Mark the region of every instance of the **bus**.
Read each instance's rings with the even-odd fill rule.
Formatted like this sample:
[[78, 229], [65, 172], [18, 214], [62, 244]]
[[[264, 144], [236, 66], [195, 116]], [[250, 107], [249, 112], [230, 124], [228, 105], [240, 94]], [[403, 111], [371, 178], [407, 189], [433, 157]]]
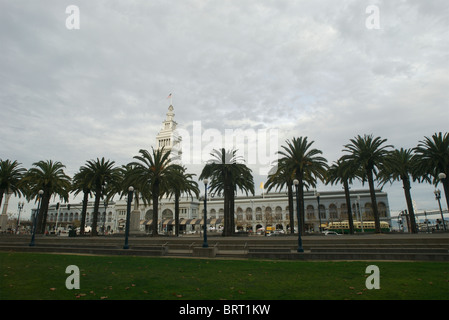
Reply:
[[[330, 222], [326, 230], [344, 234], [349, 234], [349, 221], [345, 220], [347, 221], [334, 222]], [[373, 221], [364, 221], [363, 224], [363, 231], [366, 232], [375, 232], [375, 222]], [[390, 226], [388, 222], [382, 221], [380, 221], [380, 225], [382, 233], [383, 232], [390, 232]], [[354, 228], [354, 232], [362, 232], [362, 223], [359, 221], [355, 221], [353, 222]]]

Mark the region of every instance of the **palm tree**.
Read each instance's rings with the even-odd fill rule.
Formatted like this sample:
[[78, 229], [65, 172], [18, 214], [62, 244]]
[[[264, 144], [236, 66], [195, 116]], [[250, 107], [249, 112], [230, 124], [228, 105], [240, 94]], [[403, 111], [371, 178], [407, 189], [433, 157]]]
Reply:
[[[433, 134], [431, 138], [425, 137], [414, 150], [417, 157], [418, 165], [418, 169], [425, 180], [430, 181], [433, 176], [433, 182], [436, 186], [441, 181], [443, 185], [448, 209], [449, 209], [449, 133], [447, 132], [443, 134], [441, 132]], [[446, 178], [442, 179], [438, 177], [441, 173], [445, 174]]]
[[251, 171], [245, 164], [241, 163], [242, 159], [236, 155], [237, 150], [233, 150], [227, 151], [223, 148], [219, 150], [213, 150], [211, 154], [212, 158], [208, 162], [203, 169], [199, 179], [210, 178], [210, 192], [213, 193], [222, 192], [224, 196], [224, 223], [223, 236], [229, 236], [233, 234], [235, 230], [234, 209], [234, 202], [235, 194], [239, 188], [247, 194], [250, 192], [254, 195], [254, 183]]
[[52, 195], [59, 195], [64, 201], [68, 202], [69, 193], [71, 188], [71, 178], [65, 174], [64, 171], [65, 166], [59, 161], [53, 162], [51, 159], [46, 161], [40, 161], [32, 164], [34, 167], [28, 170], [28, 171], [23, 179], [27, 184], [27, 196], [28, 200], [33, 199], [38, 195], [39, 190], [43, 190], [42, 201], [38, 215], [38, 219], [36, 228], [36, 232], [42, 234], [45, 230], [49, 202]]
[[170, 199], [173, 195], [175, 199], [175, 235], [178, 236], [179, 234], [179, 202], [181, 194], [185, 193], [188, 197], [189, 196], [193, 199], [194, 194], [198, 199], [200, 191], [197, 182], [192, 180], [194, 174], [186, 173], [186, 167], [176, 166], [172, 171], [170, 177], [171, 182], [169, 187], [168, 194], [170, 195]]
[[80, 230], [80, 234], [83, 235], [85, 230], [85, 225], [87, 208], [89, 195], [92, 195], [92, 186], [91, 181], [89, 177], [89, 171], [86, 167], [81, 167], [79, 171], [74, 176], [72, 180], [72, 190], [75, 196], [82, 192], [83, 192], [83, 196], [81, 216]]
[[133, 157], [139, 162], [131, 162], [130, 165], [134, 168], [132, 173], [129, 178], [134, 183], [151, 190], [153, 209], [152, 233], [153, 237], [158, 235], [157, 227], [158, 217], [158, 209], [159, 199], [168, 192], [170, 180], [169, 180], [171, 173], [177, 166], [177, 165], [171, 163], [170, 155], [170, 151], [165, 152], [164, 148], [156, 149], [152, 148], [152, 154], [147, 150], [142, 149], [139, 151], [140, 155]]
[[356, 177], [356, 171], [353, 164], [349, 161], [339, 158], [329, 169], [327, 175], [327, 179], [326, 184], [331, 183], [329, 184], [339, 183], [343, 184], [345, 195], [347, 211], [350, 230], [349, 229], [350, 234], [354, 234], [354, 228], [352, 212], [350, 198], [349, 186]]
[[413, 153], [412, 149], [402, 149], [391, 151], [385, 159], [379, 174], [380, 182], [384, 184], [388, 182], [398, 181], [402, 180], [408, 211], [410, 217], [411, 229], [412, 233], [416, 233], [418, 232], [416, 224], [410, 189], [411, 189], [410, 176], [415, 180], [420, 176], [417, 173], [417, 158]]
[[119, 168], [114, 166], [116, 162], [108, 160], [106, 161], [103, 156], [101, 160], [98, 158], [95, 160], [91, 160], [87, 161], [85, 166], [79, 170], [86, 170], [86, 181], [88, 185], [92, 187], [91, 191], [95, 194], [93, 218], [92, 221], [92, 236], [97, 236], [98, 234], [97, 228], [100, 200], [107, 195], [107, 188], [110, 188], [111, 185], [115, 185], [120, 183], [122, 177], [121, 177]]
[[388, 148], [393, 147], [390, 145], [383, 145], [387, 140], [379, 137], [373, 138], [373, 135], [365, 135], [362, 137], [359, 135], [350, 141], [352, 142], [346, 145], [344, 150], [342, 151], [350, 153], [348, 155], [344, 155], [341, 159], [345, 161], [347, 160], [352, 161], [356, 168], [361, 169], [363, 173], [361, 177], [363, 182], [364, 181], [368, 180], [375, 224], [375, 232], [380, 233], [381, 232], [379, 215], [374, 186], [374, 175], [377, 175], [378, 167], [382, 165], [384, 159], [388, 154]]
[[285, 170], [293, 172], [294, 176], [298, 181], [298, 193], [300, 205], [299, 208], [299, 216], [301, 228], [300, 232], [304, 235], [305, 229], [305, 220], [304, 215], [305, 211], [304, 202], [304, 187], [316, 187], [317, 178], [324, 182], [326, 170], [328, 169], [327, 160], [321, 156], [322, 151], [317, 149], [310, 149], [314, 141], [310, 142], [307, 141], [307, 137], [294, 137], [291, 141], [287, 140], [286, 142], [287, 146], [282, 146], [283, 150], [278, 153], [284, 157], [280, 160], [285, 162]]
[[128, 190], [131, 185], [134, 189], [134, 208], [138, 208], [140, 200], [146, 206], [151, 203], [152, 195], [151, 190], [148, 184], [141, 181], [136, 181], [133, 176], [135, 173], [135, 166], [128, 164], [121, 167], [120, 170], [122, 176], [122, 180], [121, 184], [117, 185], [115, 189], [110, 191], [109, 199], [115, 194], [119, 193], [121, 198], [128, 195]]
[[0, 160], [0, 207], [1, 207], [3, 196], [6, 192], [6, 194], [12, 193], [16, 196], [20, 196], [23, 192], [23, 188], [21, 184], [21, 181], [24, 176], [26, 172], [26, 169], [21, 167], [21, 164], [16, 161], [12, 161], [7, 159], [8, 160]]
[[287, 188], [288, 198], [289, 215], [290, 225], [290, 233], [294, 234], [294, 216], [293, 193], [293, 187], [294, 173], [288, 169], [284, 158], [283, 161], [279, 160], [276, 166], [271, 169], [267, 178], [267, 181], [265, 185], [267, 189], [267, 193], [274, 187], [276, 187], [276, 190], [281, 190], [285, 187]]

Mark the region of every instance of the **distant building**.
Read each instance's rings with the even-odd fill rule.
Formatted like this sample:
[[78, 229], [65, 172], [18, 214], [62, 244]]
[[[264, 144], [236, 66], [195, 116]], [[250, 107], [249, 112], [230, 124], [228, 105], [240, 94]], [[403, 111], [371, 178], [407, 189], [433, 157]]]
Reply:
[[[287, 232], [291, 229], [288, 204], [288, 198], [286, 192], [279, 192], [255, 196], [236, 196], [235, 201], [235, 225], [237, 230], [255, 233], [270, 226]], [[306, 191], [304, 195], [305, 207], [305, 228], [307, 232], [318, 232], [321, 222], [321, 229], [331, 222], [347, 220], [348, 218], [345, 196], [343, 191], [320, 191], [320, 202], [318, 211], [318, 200], [315, 191]], [[176, 130], [177, 124], [174, 118], [174, 107], [170, 105], [161, 129], [156, 138], [156, 146], [170, 152], [174, 163], [182, 163], [181, 137]], [[115, 233], [124, 231], [126, 219], [126, 200], [122, 199], [100, 207], [98, 221], [99, 232]], [[204, 223], [203, 218], [204, 203], [201, 199], [181, 198], [180, 203], [180, 233], [199, 232]], [[55, 204], [49, 206], [47, 225], [52, 229], [57, 226], [64, 228], [69, 225], [80, 226], [82, 203], [69, 205], [64, 204], [57, 208]], [[351, 205], [354, 220], [369, 221], [374, 219], [373, 215], [369, 190], [351, 190]], [[159, 203], [158, 233], [168, 233], [174, 231], [174, 198], [163, 198]], [[211, 230], [220, 230], [223, 226], [223, 198], [208, 195], [207, 206], [207, 224]], [[390, 213], [387, 193], [380, 190], [376, 190], [379, 213], [382, 221], [390, 221]], [[141, 231], [149, 232], [152, 225], [152, 206], [139, 205], [141, 216]], [[86, 217], [86, 227], [92, 224], [93, 202], [89, 202]], [[296, 200], [294, 200], [294, 211], [295, 231], [297, 230], [296, 207]]]
[[[290, 228], [290, 222], [287, 193], [269, 193], [269, 194], [254, 196], [237, 196], [235, 200], [235, 224], [237, 230], [246, 231], [254, 233], [269, 226], [288, 232]], [[314, 191], [305, 191], [305, 228], [307, 232], [318, 232], [320, 224], [323, 229], [331, 222], [348, 220], [347, 207], [344, 192], [340, 191], [320, 191], [320, 208], [318, 212], [318, 201]], [[109, 203], [108, 207], [100, 206], [100, 214], [98, 218], [98, 227], [100, 232], [104, 230], [109, 233], [112, 231], [116, 233], [124, 231], [126, 219], [126, 200]], [[198, 199], [182, 198], [180, 202], [180, 232], [199, 232], [203, 224], [203, 218], [204, 203]], [[69, 225], [79, 226], [82, 204], [74, 204], [69, 207], [64, 203], [57, 211], [56, 206], [51, 204], [48, 212], [47, 225], [51, 228], [58, 226], [64, 228]], [[351, 203], [353, 219], [360, 221], [374, 221], [369, 190], [351, 190]], [[174, 201], [170, 199], [162, 199], [159, 206], [158, 233], [171, 233], [174, 229]], [[223, 226], [223, 198], [208, 196], [207, 205], [208, 228], [219, 231]], [[376, 189], [376, 197], [381, 221], [391, 221], [387, 193]], [[152, 208], [141, 205], [139, 209], [141, 213], [141, 230], [149, 232], [152, 224]], [[93, 202], [89, 202], [86, 217], [86, 225], [90, 226], [92, 222]], [[296, 205], [294, 200], [294, 212], [295, 230], [297, 230]], [[59, 210], [58, 220], [56, 222], [56, 214]]]

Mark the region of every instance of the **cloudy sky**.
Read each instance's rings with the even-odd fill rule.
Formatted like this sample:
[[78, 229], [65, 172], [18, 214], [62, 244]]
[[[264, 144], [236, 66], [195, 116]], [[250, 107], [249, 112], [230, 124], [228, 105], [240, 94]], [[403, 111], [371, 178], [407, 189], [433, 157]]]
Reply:
[[[439, 131], [448, 132], [449, 64], [449, 8], [446, 0], [363, 0], [359, 1], [239, 0], [104, 1], [18, 0], [0, 0], [0, 158], [16, 160], [29, 169], [35, 161], [51, 159], [65, 164], [67, 174], [72, 175], [88, 160], [104, 157], [122, 165], [131, 161], [141, 148], [151, 149], [171, 101], [166, 97], [172, 93], [175, 116], [180, 128], [190, 132], [196, 123], [201, 123], [201, 131], [212, 129], [225, 134], [225, 130], [266, 130], [277, 135], [279, 147], [288, 139], [306, 135], [331, 163], [342, 155], [343, 146], [356, 135], [371, 134], [382, 137], [397, 148], [412, 148], [427, 136]], [[413, 185], [412, 195], [419, 210], [437, 208], [432, 185]], [[401, 183], [386, 186], [392, 212], [406, 208]], [[74, 4], [79, 10], [79, 29], [74, 28], [76, 12], [65, 9]], [[254, 166], [256, 186], [265, 179]], [[196, 162], [189, 168], [198, 174], [202, 164]], [[12, 199], [10, 212], [17, 210], [16, 201]], [[331, 187], [320, 185], [322, 191]]]

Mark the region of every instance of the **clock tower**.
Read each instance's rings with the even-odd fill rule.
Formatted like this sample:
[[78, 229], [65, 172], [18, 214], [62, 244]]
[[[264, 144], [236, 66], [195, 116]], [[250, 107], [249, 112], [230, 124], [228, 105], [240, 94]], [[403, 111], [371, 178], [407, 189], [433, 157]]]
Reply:
[[158, 149], [164, 148], [165, 153], [166, 152], [170, 151], [170, 157], [173, 163], [180, 164], [182, 156], [181, 144], [182, 138], [178, 133], [176, 129], [177, 123], [174, 119], [175, 114], [173, 113], [174, 107], [170, 105], [166, 114], [166, 118], [163, 122], [163, 125], [156, 138], [156, 144]]

